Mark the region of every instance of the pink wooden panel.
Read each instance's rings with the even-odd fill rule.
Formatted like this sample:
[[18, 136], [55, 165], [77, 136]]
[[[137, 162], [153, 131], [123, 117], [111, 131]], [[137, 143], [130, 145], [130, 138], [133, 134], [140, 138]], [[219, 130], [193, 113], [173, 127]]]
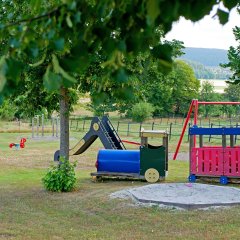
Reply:
[[192, 148], [191, 155], [191, 174], [195, 174], [211, 176], [218, 176], [223, 175], [223, 148], [221, 147], [215, 147], [213, 148], [209, 147], [205, 147], [203, 148]]
[[240, 177], [240, 148], [227, 148], [225, 149], [224, 158], [224, 175], [227, 176]]

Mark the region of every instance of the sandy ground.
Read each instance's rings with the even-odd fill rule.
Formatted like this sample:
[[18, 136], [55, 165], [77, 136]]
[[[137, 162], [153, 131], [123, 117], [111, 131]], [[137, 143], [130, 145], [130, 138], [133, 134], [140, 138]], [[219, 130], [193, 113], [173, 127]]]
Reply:
[[193, 209], [215, 207], [220, 207], [236, 205], [240, 204], [240, 189], [232, 187], [224, 186], [218, 186], [206, 184], [192, 183], [164, 183], [160, 184], [150, 184], [145, 186], [134, 188], [124, 190], [113, 193], [110, 197], [115, 198], [124, 198], [128, 199], [131, 198], [135, 203], [150, 204], [157, 204], [161, 206], [167, 206], [185, 209]]

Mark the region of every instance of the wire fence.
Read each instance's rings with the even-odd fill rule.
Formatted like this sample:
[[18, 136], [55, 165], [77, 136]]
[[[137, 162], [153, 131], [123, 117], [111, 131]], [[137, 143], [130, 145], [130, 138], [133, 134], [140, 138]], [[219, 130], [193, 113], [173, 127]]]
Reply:
[[[155, 118], [150, 121], [140, 123], [134, 122], [128, 119], [110, 119], [114, 127], [119, 134], [123, 136], [139, 137], [139, 133], [141, 129], [150, 130], [167, 130], [169, 134], [169, 140], [175, 140], [180, 137], [185, 120], [185, 117], [178, 117], [172, 116], [170, 117], [161, 117]], [[207, 127], [211, 128], [216, 127], [240, 127], [240, 115], [235, 117], [227, 118], [198, 118], [198, 127]], [[17, 120], [10, 122], [1, 122], [0, 127], [0, 132], [17, 132], [21, 133], [28, 132], [32, 132], [32, 120]], [[70, 121], [70, 130], [73, 131], [86, 133], [89, 130], [92, 118], [90, 117], [81, 118], [76, 116], [71, 116]], [[44, 119], [44, 132], [49, 134], [53, 134], [53, 128], [52, 119]], [[186, 140], [189, 140], [189, 129], [193, 124], [193, 119], [191, 119], [188, 124], [185, 135]], [[213, 136], [205, 136], [208, 142], [210, 142], [215, 139], [219, 139], [222, 137]], [[236, 143], [239, 137], [236, 134], [235, 139], [234, 137]]]
[[[185, 118], [158, 118], [151, 121], [139, 123], [130, 121], [122, 120], [123, 121], [117, 120], [113, 120], [111, 121], [114, 127], [119, 134], [127, 136], [131, 136], [135, 137], [139, 136], [139, 132], [143, 129], [148, 130], [167, 130], [169, 134], [169, 140], [174, 139], [172, 138], [180, 137], [185, 120]], [[198, 118], [198, 127], [211, 127], [209, 128], [217, 127], [236, 127], [236, 128], [240, 127], [240, 118], [227, 118], [223, 119], [213, 118]], [[86, 132], [90, 127], [91, 119], [76, 119], [72, 118], [74, 119], [70, 119], [70, 129], [73, 131], [81, 131]], [[188, 124], [188, 127], [186, 131], [188, 141], [189, 139], [189, 129], [193, 124], [193, 120], [191, 119]], [[207, 137], [209, 142], [213, 139], [221, 139], [219, 138], [215, 136], [210, 136]], [[237, 140], [237, 134], [235, 137], [235, 143]]]

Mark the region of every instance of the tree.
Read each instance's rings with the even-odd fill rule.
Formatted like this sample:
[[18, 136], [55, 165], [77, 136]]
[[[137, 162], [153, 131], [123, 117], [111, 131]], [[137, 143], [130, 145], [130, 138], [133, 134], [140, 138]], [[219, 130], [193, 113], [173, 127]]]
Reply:
[[[218, 1], [214, 0], [206, 1], [198, 0], [194, 1], [190, 0], [184, 2], [184, 8], [179, 0], [168, 1], [142, 0], [95, 1], [89, 0], [76, 1], [72, 0], [53, 0], [43, 3], [39, 0], [29, 1], [17, 1], [5, 0], [1, 2], [0, 50], [2, 57], [0, 63], [0, 89], [2, 96], [11, 94], [18, 85], [26, 65], [31, 64], [32, 66], [43, 65], [46, 71], [42, 77], [44, 86], [49, 90], [58, 90], [60, 94], [60, 103], [61, 133], [60, 154], [68, 159], [69, 141], [69, 121], [68, 117], [69, 99], [69, 93], [68, 88], [75, 85], [79, 74], [84, 74], [100, 51], [107, 59], [101, 63], [105, 78], [99, 83], [99, 92], [95, 95], [96, 99], [104, 95], [102, 89], [108, 87], [112, 88], [113, 94], [122, 97], [130, 94], [128, 81], [124, 59], [133, 57], [140, 52], [145, 52], [151, 50], [153, 57], [158, 58], [163, 67], [170, 66], [172, 49], [169, 44], [161, 44], [155, 33], [157, 27], [161, 26], [164, 33], [170, 30], [173, 22], [178, 20], [180, 16], [195, 21], [199, 20], [209, 13], [214, 5], [222, 2], [230, 11], [239, 1]], [[228, 21], [228, 12], [219, 8], [216, 13], [222, 25]], [[121, 89], [122, 95], [118, 94]]]
[[[239, 102], [240, 102], [240, 88], [238, 87], [234, 84], [229, 83], [227, 87], [224, 91], [224, 94], [226, 101]], [[226, 111], [229, 115], [233, 113], [238, 114], [239, 114], [239, 110], [240, 110], [238, 105], [236, 106], [228, 106], [226, 105], [227, 109], [226, 107], [225, 113]]]
[[[223, 101], [223, 97], [222, 95], [215, 92], [213, 84], [209, 81], [206, 81], [202, 83], [199, 99], [201, 101], [205, 101], [209, 102], [213, 101]], [[214, 116], [219, 116], [224, 108], [221, 106], [205, 105], [199, 107], [199, 112], [204, 114], [205, 117]]]
[[176, 60], [173, 66], [173, 70], [169, 77], [173, 79], [172, 95], [171, 100], [173, 102], [174, 106], [174, 112], [177, 114], [182, 114], [186, 113], [189, 105], [189, 103], [192, 99], [197, 98], [199, 89], [200, 87], [200, 83], [198, 79], [196, 79], [195, 75], [192, 68], [186, 63], [185, 62], [180, 60]]
[[[226, 64], [222, 64], [223, 67], [228, 68], [232, 71], [233, 75], [229, 78], [231, 83], [238, 84], [239, 86], [240, 82], [240, 56], [239, 52], [240, 48], [240, 27], [236, 26], [233, 30], [233, 31], [235, 38], [239, 45], [236, 47], [235, 48], [231, 46], [229, 50], [228, 51], [228, 58], [229, 62]], [[238, 11], [240, 15], [240, 10], [238, 10]]]

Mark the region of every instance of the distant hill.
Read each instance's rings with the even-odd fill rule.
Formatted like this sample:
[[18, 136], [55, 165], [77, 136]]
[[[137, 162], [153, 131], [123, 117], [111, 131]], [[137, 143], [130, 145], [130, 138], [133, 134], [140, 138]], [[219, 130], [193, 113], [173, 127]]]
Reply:
[[224, 80], [229, 79], [229, 78], [232, 74], [230, 70], [219, 66], [205, 66], [202, 64], [201, 63], [183, 59], [183, 60], [193, 68], [196, 78], [201, 79], [215, 79]]
[[214, 67], [219, 66], [220, 63], [227, 63], [228, 61], [227, 54], [227, 50], [220, 49], [200, 48], [188, 48], [188, 47], [183, 50], [183, 51], [185, 54], [179, 58], [184, 60], [184, 59], [196, 62], [198, 62], [204, 65], [205, 66]]

